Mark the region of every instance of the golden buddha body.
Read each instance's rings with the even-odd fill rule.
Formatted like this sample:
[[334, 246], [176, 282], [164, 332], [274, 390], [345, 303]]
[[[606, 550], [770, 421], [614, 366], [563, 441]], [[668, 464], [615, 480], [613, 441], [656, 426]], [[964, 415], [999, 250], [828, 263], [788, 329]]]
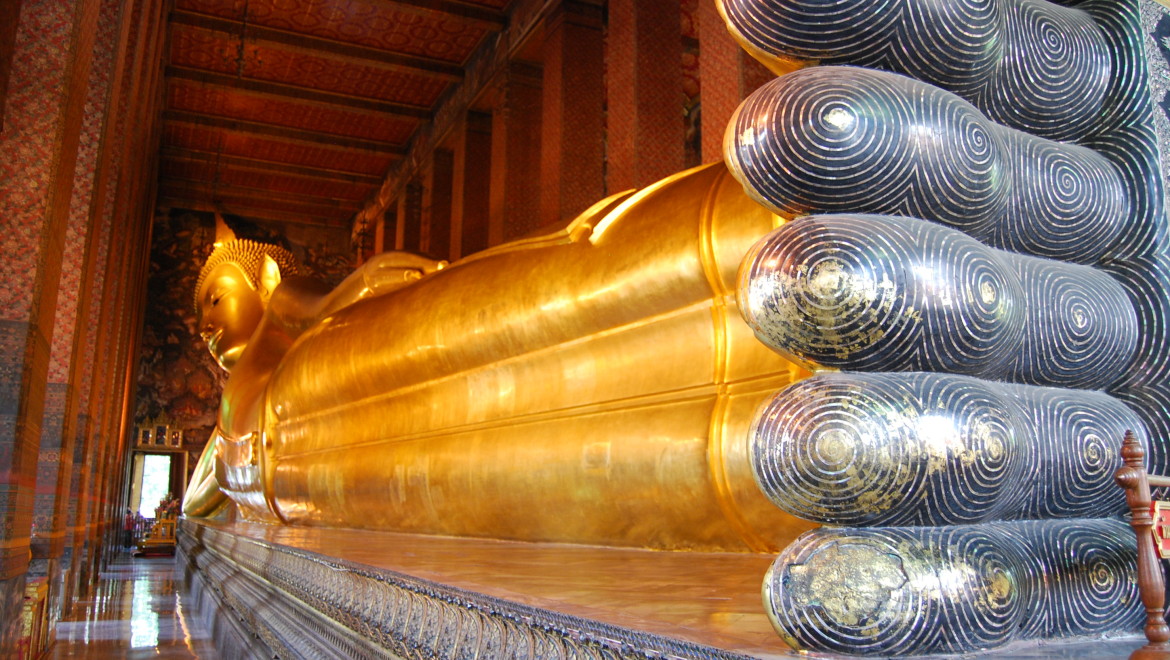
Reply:
[[[445, 268], [410, 255], [382, 254], [331, 293], [298, 276], [282, 278], [277, 260], [268, 260], [251, 279], [233, 260], [208, 261], [197, 298], [202, 331], [218, 361], [231, 371], [220, 412], [215, 482], [248, 516], [294, 524], [354, 527], [437, 534], [678, 549], [776, 550], [812, 526], [778, 510], [759, 491], [752, 479], [746, 440], [754, 411], [767, 396], [808, 373], [764, 347], [741, 319], [734, 297], [736, 270], [749, 247], [780, 220], [748, 198], [722, 165], [713, 165], [676, 175], [635, 194], [623, 193], [601, 202], [559, 231], [491, 249]], [[216, 487], [194, 488], [185, 508], [190, 514], [211, 510]]]

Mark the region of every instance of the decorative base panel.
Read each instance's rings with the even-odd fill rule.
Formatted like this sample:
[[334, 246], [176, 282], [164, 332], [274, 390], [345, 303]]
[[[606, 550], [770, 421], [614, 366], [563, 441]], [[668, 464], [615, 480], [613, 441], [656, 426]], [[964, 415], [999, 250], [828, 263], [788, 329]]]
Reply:
[[[241, 658], [548, 658], [798, 658], [771, 628], [761, 602], [760, 587], [773, 555], [667, 552], [429, 537], [386, 533], [182, 520], [177, 557], [194, 602], [224, 657]], [[1132, 635], [1122, 639], [1082, 639], [1054, 644], [1020, 644], [992, 651], [995, 658], [1076, 658], [1084, 660], [1125, 657], [1145, 641]]]
[[[587, 658], [707, 658], [796, 657], [772, 631], [759, 601], [759, 583], [772, 558], [767, 555], [705, 555], [715, 562], [698, 573], [670, 575], [695, 557], [690, 554], [438, 538], [344, 530], [316, 530], [183, 520], [177, 554], [192, 595], [226, 657]], [[630, 573], [643, 574], [656, 597], [630, 589]], [[736, 597], [676, 598], [697, 589], [714, 593], [733, 588]], [[434, 579], [445, 563], [451, 570], [442, 583]], [[451, 560], [461, 556], [469, 560], [466, 568]], [[478, 584], [481, 579], [499, 580], [495, 585]], [[609, 601], [613, 611], [604, 611], [602, 601]]]

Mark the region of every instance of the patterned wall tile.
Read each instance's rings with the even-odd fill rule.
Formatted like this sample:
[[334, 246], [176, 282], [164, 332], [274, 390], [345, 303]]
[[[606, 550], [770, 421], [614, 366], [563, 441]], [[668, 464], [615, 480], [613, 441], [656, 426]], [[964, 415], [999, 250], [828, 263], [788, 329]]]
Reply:
[[56, 156], [59, 116], [67, 67], [66, 46], [71, 35], [72, 4], [51, 0], [24, 0], [6, 99], [5, 130], [0, 136], [0, 217], [4, 218], [4, 230], [0, 235], [0, 248], [7, 257], [0, 261], [0, 319], [26, 320], [32, 309], [35, 281], [40, 264], [40, 250], [51, 173]]

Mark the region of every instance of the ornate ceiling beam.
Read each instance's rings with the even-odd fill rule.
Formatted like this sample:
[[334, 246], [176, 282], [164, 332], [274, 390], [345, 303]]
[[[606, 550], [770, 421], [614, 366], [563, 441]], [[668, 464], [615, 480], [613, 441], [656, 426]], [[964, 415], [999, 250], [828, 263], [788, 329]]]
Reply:
[[249, 121], [205, 115], [187, 111], [169, 110], [164, 112], [163, 117], [165, 122], [193, 124], [231, 131], [288, 140], [292, 140], [345, 149], [358, 149], [383, 154], [401, 155], [406, 152], [402, 146], [389, 143], [297, 129]]
[[[247, 40], [266, 42], [317, 54], [323, 53], [357, 61], [364, 65], [403, 70], [419, 73], [453, 82], [463, 80], [463, 68], [457, 64], [437, 59], [405, 54], [277, 29], [248, 24], [246, 28]], [[243, 22], [174, 9], [171, 15], [171, 23], [238, 35], [244, 28]]]
[[196, 199], [179, 194], [170, 194], [163, 192], [158, 199], [157, 206], [161, 208], [179, 208], [207, 212], [223, 211], [256, 220], [316, 226], [344, 227], [349, 224], [348, 216], [323, 215], [310, 209], [299, 212], [284, 211], [264, 206], [245, 199], [225, 199], [219, 204], [203, 199]]
[[342, 107], [379, 112], [391, 115], [423, 119], [428, 119], [431, 113], [429, 108], [327, 92], [306, 87], [237, 77], [203, 70], [171, 65], [166, 68], [166, 77], [186, 80], [233, 89], [272, 95], [286, 98], [291, 101], [308, 100], [321, 102]]
[[165, 193], [175, 197], [183, 196], [196, 200], [211, 201], [215, 198], [232, 196], [243, 199], [254, 199], [257, 206], [263, 206], [266, 198], [277, 199], [284, 203], [291, 203], [301, 207], [316, 209], [319, 214], [330, 216], [347, 213], [351, 214], [361, 207], [360, 201], [286, 192], [284, 191], [221, 183], [215, 184], [211, 182], [177, 177], [163, 176], [160, 180], [160, 187]]
[[481, 27], [493, 31], [503, 30], [507, 26], [508, 20], [504, 12], [479, 5], [451, 0], [366, 0], [371, 5], [388, 7], [396, 11], [405, 12], [411, 11], [423, 15], [441, 14], [476, 24]]
[[217, 162], [226, 166], [265, 172], [303, 176], [319, 179], [327, 179], [343, 182], [363, 184], [377, 184], [381, 182], [381, 177], [357, 173], [326, 169], [262, 160], [192, 149], [173, 147], [163, 147], [161, 154], [166, 159], [186, 160], [213, 164]]

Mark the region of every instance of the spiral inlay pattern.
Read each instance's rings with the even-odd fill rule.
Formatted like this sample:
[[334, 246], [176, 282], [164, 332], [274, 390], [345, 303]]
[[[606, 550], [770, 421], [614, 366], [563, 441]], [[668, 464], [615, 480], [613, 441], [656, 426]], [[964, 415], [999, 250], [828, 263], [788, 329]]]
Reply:
[[780, 352], [810, 363], [860, 371], [934, 371], [960, 373], [1033, 384], [1096, 387], [1109, 383], [1128, 362], [1137, 343], [1137, 319], [1123, 288], [1111, 278], [1096, 269], [993, 250], [956, 231], [911, 218], [858, 215], [808, 216], [785, 225], [766, 236], [749, 251], [739, 272], [739, 310], [761, 341]]
[[1000, 530], [1022, 546], [1021, 557], [1025, 560], [1027, 581], [1035, 586], [1031, 591], [1039, 596], [1030, 617], [1024, 620], [1018, 638], [1057, 637], [1098, 634], [1103, 631], [1136, 629], [1142, 620], [1140, 599], [1136, 587], [1135, 539], [1132, 531], [1125, 523], [1111, 520], [1077, 522], [1041, 521], [1020, 525], [1001, 525]]
[[1016, 273], [1023, 289], [1026, 309], [1026, 327], [1019, 350], [1005, 368], [1006, 379], [1026, 383], [1081, 388], [1104, 387], [1130, 363], [1136, 349], [1139, 334], [1138, 317], [1122, 286], [1103, 272], [1096, 269], [1049, 260], [1006, 254], [1010, 266]]
[[1131, 559], [1136, 544], [1132, 532], [1120, 520], [1002, 522], [976, 526], [819, 529], [806, 533], [776, 559], [765, 579], [764, 598], [777, 631], [795, 648], [838, 653], [900, 655], [964, 652], [1001, 645], [1015, 639], [1096, 633], [1138, 626], [1143, 616], [1136, 585], [1136, 568]]
[[1164, 382], [1120, 388], [1110, 391], [1114, 396], [1123, 401], [1138, 414], [1143, 421], [1151, 438], [1159, 439], [1159, 441], [1149, 443], [1146, 460], [1148, 468], [1151, 472], [1158, 474], [1170, 474], [1170, 447], [1165, 439], [1170, 437], [1170, 384]]
[[753, 197], [784, 216], [815, 212], [878, 213], [919, 217], [954, 227], [994, 247], [1081, 263], [1091, 263], [1100, 258], [1125, 228], [1128, 207], [1124, 187], [1116, 168], [1104, 157], [1086, 148], [1046, 140], [997, 125], [956, 95], [902, 76], [848, 67], [817, 67], [793, 72], [762, 87], [746, 99], [729, 125], [724, 154], [731, 170]]
[[783, 389], [760, 411], [751, 430], [750, 453], [758, 485], [777, 506], [801, 518], [834, 525], [945, 525], [977, 522], [998, 517], [1019, 498], [1021, 479], [1028, 471], [1033, 440], [1022, 412], [1011, 397], [1003, 396], [995, 384], [968, 377], [923, 373], [901, 374], [822, 373]]
[[1019, 489], [1023, 498], [1016, 511], [1006, 518], [1058, 518], [1111, 516], [1124, 512], [1124, 498], [1112, 478], [1121, 464], [1118, 439], [1130, 430], [1148, 447], [1146, 426], [1138, 414], [1118, 399], [1099, 392], [1018, 385], [1002, 385], [1004, 394], [1015, 399], [1029, 425], [1027, 482]]
[[1076, 140], [1088, 133], [1111, 100], [1108, 94], [1112, 66], [1107, 47], [1109, 37], [1089, 13], [1039, 0], [951, 0], [943, 3], [920, 0], [718, 0], [733, 35], [766, 63], [778, 57], [838, 64], [854, 64], [905, 74], [947, 89], [972, 102], [995, 121], [1055, 140]]
[[812, 363], [858, 370], [921, 370], [975, 373], [995, 372], [1020, 343], [1024, 327], [1023, 291], [1016, 277], [1004, 266], [997, 253], [958, 232], [906, 218], [837, 215], [806, 217], [779, 228], [751, 248], [740, 270], [739, 295], [741, 313], [762, 341], [775, 349]]
[[[811, 366], [837, 367], [871, 373], [822, 373], [782, 390], [760, 410], [751, 430], [750, 457], [757, 481], [773, 503], [796, 515], [829, 524], [869, 526], [864, 529], [822, 529], [802, 537], [776, 561], [763, 589], [780, 635], [797, 648], [860, 654], [926, 654], [991, 648], [1015, 639], [1095, 634], [1139, 626], [1132, 531], [1118, 521], [1094, 519], [1121, 511], [1122, 496], [1112, 481], [1123, 431], [1148, 429], [1150, 468], [1170, 472], [1170, 351], [1170, 239], [1136, 1], [1049, 2], [1033, 0], [716, 0], [734, 37], [775, 71], [791, 71], [791, 59], [826, 65], [789, 73], [747, 98], [728, 127], [723, 148], [729, 167], [751, 196], [792, 222], [756, 245], [742, 264], [738, 294], [742, 315], [764, 343]], [[962, 231], [976, 241], [918, 229], [917, 221], [908, 215]], [[1106, 388], [1112, 395], [1066, 388]]]
[[1125, 220], [1131, 212], [1117, 171], [1104, 157], [1091, 150], [1062, 145], [1015, 131], [1002, 131], [1011, 168], [1011, 196], [1002, 222], [996, 222], [985, 242], [1010, 251], [1080, 263], [1091, 263], [1100, 257], [1102, 246], [1114, 246], [1125, 227]]
[[841, 372], [821, 373], [781, 390], [758, 412], [750, 436], [750, 458], [758, 485], [777, 506], [799, 517], [826, 524], [857, 526], [891, 525], [902, 526], [949, 525], [1003, 519], [1097, 517], [1117, 514], [1124, 509], [1122, 493], [1113, 483], [1113, 474], [1121, 464], [1115, 439], [1131, 428], [1143, 437], [1141, 420], [1121, 402], [1101, 393], [996, 383], [963, 376], [930, 373], [876, 374]]
[[1141, 330], [1133, 361], [1127, 371], [1120, 375], [1113, 387], [1131, 387], [1166, 382], [1170, 372], [1170, 316], [1170, 257], [1164, 253], [1158, 253], [1150, 256], [1138, 257], [1115, 261], [1104, 266], [1105, 270], [1121, 283], [1129, 297], [1138, 317]]

